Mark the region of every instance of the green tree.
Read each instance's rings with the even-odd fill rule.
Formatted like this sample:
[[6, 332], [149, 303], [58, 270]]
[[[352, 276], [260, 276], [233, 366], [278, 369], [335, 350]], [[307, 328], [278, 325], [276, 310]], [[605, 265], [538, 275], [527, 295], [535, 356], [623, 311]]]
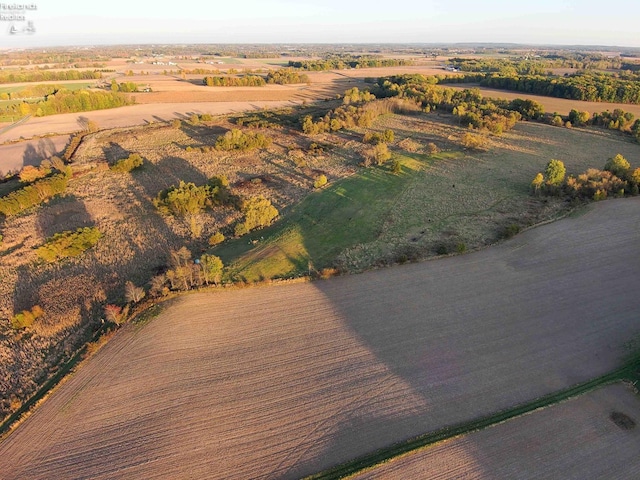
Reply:
[[257, 228], [269, 225], [279, 214], [278, 210], [274, 207], [268, 199], [261, 197], [253, 197], [243, 201], [241, 206], [241, 210], [244, 215], [244, 221], [236, 226], [236, 235], [240, 236], [256, 228]]
[[608, 159], [603, 169], [612, 173], [621, 179], [625, 178], [630, 170], [630, 163], [620, 154], [618, 154], [613, 157]]
[[198, 238], [202, 232], [202, 224], [200, 216], [204, 209], [212, 203], [212, 193], [210, 185], [197, 186], [193, 183], [186, 183], [181, 180], [178, 186], [174, 186], [167, 190], [159, 193], [154, 200], [155, 206], [163, 213], [167, 213], [185, 218], [188, 222], [191, 234], [194, 238]]
[[566, 169], [563, 162], [559, 160], [553, 159], [549, 161], [546, 167], [544, 176], [547, 184], [553, 186], [560, 186], [564, 180], [566, 172]]
[[222, 261], [218, 256], [207, 254], [205, 254], [200, 257], [200, 267], [201, 267], [205, 283], [207, 284], [212, 283], [216, 284], [220, 281], [223, 271], [224, 266]]
[[544, 177], [542, 173], [538, 173], [534, 179], [531, 184], [531, 186], [534, 192], [534, 194], [537, 194], [543, 185], [544, 183]]

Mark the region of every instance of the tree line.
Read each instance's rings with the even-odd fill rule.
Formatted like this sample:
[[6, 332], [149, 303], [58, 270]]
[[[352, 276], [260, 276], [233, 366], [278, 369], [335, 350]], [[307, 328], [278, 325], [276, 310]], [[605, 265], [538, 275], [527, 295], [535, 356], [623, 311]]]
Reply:
[[102, 78], [102, 72], [95, 70], [86, 70], [82, 71], [73, 69], [73, 70], [58, 71], [36, 70], [25, 70], [17, 72], [12, 72], [0, 73], [0, 83], [36, 82], [47, 81], [89, 80], [99, 79]]
[[6, 216], [11, 216], [16, 215], [30, 208], [40, 204], [56, 196], [65, 192], [69, 176], [64, 173], [60, 173], [38, 180], [33, 183], [0, 198], [0, 213]]
[[255, 75], [246, 75], [241, 77], [231, 76], [207, 76], [203, 79], [203, 83], [208, 86], [263, 86], [267, 83], [263, 77]]
[[310, 83], [309, 77], [305, 74], [299, 72], [292, 68], [282, 68], [275, 71], [272, 71], [267, 74], [267, 83], [272, 84], [289, 84]]
[[367, 68], [382, 67], [405, 66], [413, 65], [413, 61], [402, 59], [389, 59], [367, 56], [352, 56], [347, 55], [343, 56], [331, 56], [324, 59], [312, 60], [289, 61], [287, 66], [309, 71], [316, 71], [337, 70], [351, 68]]
[[510, 76], [500, 74], [487, 76], [480, 81], [480, 85], [494, 88], [517, 91], [526, 93], [585, 101], [619, 103], [640, 104], [640, 82], [636, 80], [628, 80], [615, 75], [593, 72], [583, 72], [564, 77], [534, 76], [530, 75]]
[[566, 168], [561, 160], [553, 159], [548, 163], [544, 172], [538, 173], [531, 183], [532, 193], [537, 194], [553, 195], [588, 200], [602, 200], [612, 196], [622, 197], [626, 195], [638, 195], [640, 183], [640, 168], [632, 170], [628, 161], [620, 153], [607, 160], [602, 170], [593, 168], [577, 176], [570, 175], [566, 178]]
[[118, 92], [109, 92], [82, 90], [72, 91], [62, 89], [54, 93], [47, 95], [44, 100], [36, 102], [23, 102], [5, 107], [0, 112], [5, 115], [15, 115], [24, 116], [28, 115], [43, 116], [65, 113], [71, 113], [98, 110], [118, 107], [132, 104], [134, 102]]

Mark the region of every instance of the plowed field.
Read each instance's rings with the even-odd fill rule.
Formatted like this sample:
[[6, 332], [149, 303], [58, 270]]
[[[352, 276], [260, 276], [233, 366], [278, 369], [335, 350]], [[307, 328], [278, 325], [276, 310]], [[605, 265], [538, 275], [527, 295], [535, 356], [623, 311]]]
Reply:
[[187, 295], [174, 301], [158, 318], [141, 327], [130, 324], [62, 386], [41, 407], [0, 444], [0, 470], [4, 479], [94, 478], [298, 478], [400, 440], [497, 411], [605, 373], [617, 366], [626, 352], [624, 343], [640, 332], [637, 316], [637, 294], [640, 283], [640, 198], [601, 202], [580, 215], [523, 233], [512, 240], [472, 254], [311, 283]]
[[612, 421], [611, 414], [615, 412], [634, 417], [636, 423], [640, 418], [640, 398], [624, 385], [612, 385], [580, 397], [482, 431], [473, 433], [397, 459], [354, 478], [361, 479], [398, 479], [417, 478], [438, 480], [459, 479], [566, 479], [636, 479], [640, 470], [637, 454], [640, 449], [640, 428], [620, 427]]

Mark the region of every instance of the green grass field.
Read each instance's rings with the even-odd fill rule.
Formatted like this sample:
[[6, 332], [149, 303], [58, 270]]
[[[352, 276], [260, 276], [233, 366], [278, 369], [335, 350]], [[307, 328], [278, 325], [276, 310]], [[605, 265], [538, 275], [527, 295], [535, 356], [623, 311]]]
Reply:
[[450, 141], [457, 128], [440, 123], [433, 117], [421, 117], [419, 130], [406, 131], [406, 117], [391, 115], [381, 119], [375, 124], [376, 129], [393, 128], [398, 140], [408, 133], [423, 144], [431, 140], [447, 148], [435, 156], [405, 152], [395, 146], [393, 159], [401, 161], [404, 170], [399, 176], [391, 173], [391, 160], [385, 166], [359, 170], [354, 176], [334, 182], [322, 191], [314, 192], [273, 226], [225, 243], [213, 249], [213, 253], [220, 256], [235, 277], [249, 281], [305, 275], [329, 266], [354, 273], [376, 266], [438, 255], [462, 252], [490, 244], [506, 236], [509, 228], [518, 230], [566, 213], [570, 207], [560, 199], [549, 197], [533, 197], [530, 193], [530, 182], [552, 157], [563, 160], [569, 174], [577, 175], [589, 168], [602, 168], [608, 157], [621, 153], [635, 166], [640, 146], [617, 136], [525, 123], [501, 137], [491, 137], [492, 146], [489, 152], [464, 151]]
[[[97, 82], [93, 81], [91, 82], [68, 82], [61, 83], [51, 84], [51, 86], [59, 87], [63, 87], [69, 90], [73, 91], [85, 88], [88, 88]], [[34, 84], [30, 85], [24, 85], [14, 86], [0, 87], [0, 94], [5, 93], [11, 93], [18, 92], [23, 90], [32, 88], [35, 86], [41, 84]]]
[[329, 266], [334, 258], [343, 250], [358, 244], [374, 240], [378, 234], [385, 216], [393, 206], [393, 202], [426, 163], [403, 156], [397, 156], [403, 167], [403, 172], [397, 175], [392, 173], [388, 167], [382, 167], [363, 170], [351, 177], [338, 182], [310, 195], [285, 218], [271, 227], [253, 233], [248, 236], [227, 243], [214, 250], [235, 273], [248, 282], [267, 278], [288, 277], [308, 272], [310, 267], [317, 270]]

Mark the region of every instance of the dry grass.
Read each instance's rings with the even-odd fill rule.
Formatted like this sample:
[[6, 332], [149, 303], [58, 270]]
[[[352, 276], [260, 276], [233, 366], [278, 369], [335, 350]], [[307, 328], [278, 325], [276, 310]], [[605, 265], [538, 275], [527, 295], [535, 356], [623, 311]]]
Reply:
[[611, 418], [611, 411], [621, 410], [639, 420], [640, 404], [637, 394], [623, 385], [612, 385], [552, 407], [529, 414], [488, 429], [466, 435], [402, 457], [352, 478], [363, 479], [427, 478], [440, 480], [464, 478], [485, 479], [510, 478], [529, 479], [552, 478], [635, 478], [638, 467], [637, 452], [640, 447], [640, 430], [620, 427]]
[[[131, 325], [121, 331], [0, 445], [0, 468], [5, 479], [78, 477], [122, 478], [297, 478], [408, 437], [500, 410], [607, 372], [617, 366], [625, 354], [624, 342], [640, 332], [637, 322], [637, 297], [640, 256], [636, 227], [640, 219], [639, 198], [599, 202], [582, 215], [534, 229], [500, 245], [467, 255], [312, 283], [190, 295], [176, 300], [157, 319], [141, 327]], [[635, 411], [616, 402], [614, 408], [635, 417]], [[605, 417], [607, 438], [617, 427]]]
[[[99, 323], [103, 305], [108, 302], [124, 302], [124, 281], [131, 280], [137, 285], [145, 285], [154, 274], [166, 265], [169, 251], [186, 245], [198, 256], [207, 246], [207, 237], [237, 221], [240, 215], [234, 208], [219, 208], [201, 216], [203, 234], [200, 239], [191, 239], [187, 223], [177, 218], [160, 216], [151, 202], [158, 192], [183, 180], [201, 185], [214, 175], [225, 175], [231, 182], [237, 195], [265, 195], [281, 210], [285, 210], [313, 190], [315, 171], [320, 169], [334, 179], [350, 174], [354, 168], [351, 157], [339, 154], [304, 154], [305, 163], [298, 165], [287, 154], [292, 149], [307, 148], [308, 141], [284, 130], [270, 130], [265, 133], [275, 139], [269, 150], [244, 153], [223, 153], [201, 147], [212, 147], [217, 136], [233, 125], [222, 119], [215, 123], [194, 125], [184, 122], [180, 130], [163, 124], [100, 132], [87, 136], [74, 157], [74, 177], [64, 198], [55, 199], [28, 214], [7, 219], [2, 227], [0, 302], [0, 345], [2, 362], [0, 366], [0, 417], [11, 411], [10, 396], [25, 399], [47, 378], [52, 368], [81, 344], [86, 334]], [[56, 233], [94, 225], [104, 234], [97, 245], [79, 257], [46, 266], [37, 260], [34, 249]], [[9, 318], [16, 312], [36, 305], [41, 305], [46, 312], [27, 335], [17, 335], [10, 330]], [[145, 161], [144, 166], [130, 174], [113, 173], [105, 166], [132, 152], [141, 154]]]

